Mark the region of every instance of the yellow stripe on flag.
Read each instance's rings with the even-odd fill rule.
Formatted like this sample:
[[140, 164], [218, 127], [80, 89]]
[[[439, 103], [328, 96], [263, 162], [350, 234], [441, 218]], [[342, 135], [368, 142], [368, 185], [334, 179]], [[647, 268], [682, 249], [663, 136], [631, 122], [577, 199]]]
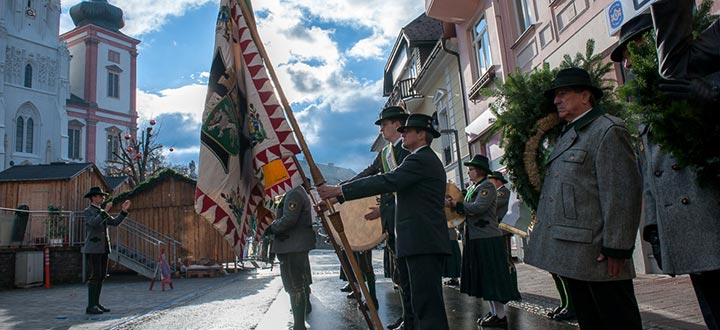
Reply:
[[262, 167], [263, 173], [265, 190], [280, 183], [289, 179], [289, 174], [284, 165], [282, 159], [277, 159], [268, 163]]

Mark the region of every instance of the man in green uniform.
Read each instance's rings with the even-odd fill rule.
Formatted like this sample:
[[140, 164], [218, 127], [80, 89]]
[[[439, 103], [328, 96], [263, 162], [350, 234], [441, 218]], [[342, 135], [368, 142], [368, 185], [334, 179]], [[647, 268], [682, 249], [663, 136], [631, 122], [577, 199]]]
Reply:
[[406, 280], [409, 285], [410, 299], [414, 314], [412, 319], [404, 318], [403, 330], [411, 328], [441, 330], [449, 328], [443, 299], [441, 278], [445, 256], [450, 254], [450, 248], [447, 242], [447, 231], [444, 213], [444, 201], [446, 186], [446, 175], [443, 164], [429, 146], [433, 139], [440, 136], [434, 125], [435, 121], [431, 116], [420, 114], [410, 114], [405, 125], [398, 128], [403, 138], [402, 147], [411, 152], [394, 171], [361, 179], [338, 186], [319, 186], [318, 191], [322, 200], [340, 196], [346, 200], [358, 199], [382, 193], [397, 192], [395, 225], [396, 247], [399, 268], [403, 266], [407, 267], [407, 279], [403, 279], [401, 274], [401, 283]]
[[[376, 156], [372, 163], [366, 168], [346, 182], [351, 182], [362, 178], [394, 171], [409, 153], [401, 146], [402, 139], [397, 129], [404, 124], [408, 116], [402, 107], [394, 106], [388, 106], [381, 111], [375, 125], [380, 126], [380, 132], [382, 136], [388, 143]], [[395, 195], [391, 193], [382, 193], [379, 208], [375, 208], [369, 213], [364, 216], [367, 221], [381, 217], [383, 232], [387, 233], [387, 243], [384, 253], [384, 266], [385, 276], [393, 278], [393, 274], [396, 268], [395, 247]], [[371, 249], [362, 253], [356, 253], [356, 257], [366, 277], [370, 294], [375, 298], [375, 280], [373, 271]], [[408, 283], [397, 283], [400, 287], [404, 313], [412, 317], [412, 311], [408, 289]], [[395, 329], [402, 323], [402, 317], [391, 325], [387, 329]], [[406, 268], [398, 271], [407, 271]]]
[[305, 319], [308, 302], [308, 292], [310, 280], [309, 275], [309, 251], [315, 248], [315, 233], [312, 227], [312, 204], [304, 186], [297, 186], [286, 193], [278, 207], [275, 220], [266, 230], [265, 235], [274, 234], [274, 240], [271, 251], [276, 254], [280, 263], [281, 277], [285, 291], [289, 293], [294, 322], [293, 330], [306, 330]]

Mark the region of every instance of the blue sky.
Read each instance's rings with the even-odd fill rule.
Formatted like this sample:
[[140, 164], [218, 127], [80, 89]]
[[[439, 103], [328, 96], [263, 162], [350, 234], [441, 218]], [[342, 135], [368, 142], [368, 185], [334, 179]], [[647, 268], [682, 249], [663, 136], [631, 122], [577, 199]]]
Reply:
[[[384, 65], [401, 28], [423, 12], [423, 0], [368, 1], [336, 0], [262, 0], [253, 2], [260, 34], [315, 161], [321, 163], [331, 163], [358, 171], [367, 166], [374, 156], [369, 149], [378, 132], [378, 127], [372, 124], [385, 101], [381, 90]], [[141, 41], [138, 59], [138, 108], [141, 129], [152, 118], [158, 122], [160, 143], [176, 150], [167, 154], [169, 162], [186, 165], [191, 159], [197, 161], [199, 148], [199, 131], [208, 74], [212, 58], [215, 22], [220, 0], [108, 0], [124, 10], [126, 24], [122, 32]], [[67, 11], [80, 0], [64, 0], [62, 4], [61, 33], [74, 28]]]

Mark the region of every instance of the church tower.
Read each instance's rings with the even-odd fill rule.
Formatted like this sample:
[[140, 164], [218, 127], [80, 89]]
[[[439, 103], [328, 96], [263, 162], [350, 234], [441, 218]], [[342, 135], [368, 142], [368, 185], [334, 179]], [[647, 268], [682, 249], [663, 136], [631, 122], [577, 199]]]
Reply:
[[137, 67], [137, 45], [141, 42], [124, 34], [120, 30], [124, 25], [123, 11], [104, 0], [86, 0], [70, 8], [70, 15], [75, 25], [74, 29], [61, 35], [59, 39], [66, 43], [71, 56], [69, 77], [71, 94], [67, 104], [67, 134], [68, 138], [67, 159], [71, 161], [95, 162], [99, 168], [105, 168], [107, 160], [111, 158], [121, 145], [118, 137], [127, 134], [135, 135], [137, 128], [136, 91]]
[[67, 48], [58, 41], [59, 23], [61, 11], [60, 0], [2, 0], [0, 4], [0, 171], [14, 165], [47, 163], [64, 159], [63, 148], [67, 147], [67, 123], [66, 100], [69, 95], [69, 54]]

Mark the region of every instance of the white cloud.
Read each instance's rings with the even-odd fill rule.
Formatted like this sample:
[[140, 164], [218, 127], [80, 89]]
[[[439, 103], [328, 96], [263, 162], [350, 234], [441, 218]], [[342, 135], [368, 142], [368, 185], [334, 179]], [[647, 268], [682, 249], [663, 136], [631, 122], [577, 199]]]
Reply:
[[[254, 8], [257, 13], [258, 29], [285, 93], [290, 103], [305, 102], [331, 103], [330, 111], [347, 111], [348, 107], [336, 106], [346, 102], [348, 97], [380, 97], [380, 86], [377, 82], [382, 81], [382, 75], [379, 71], [375, 82], [359, 82], [345, 69], [347, 58], [362, 58], [382, 59], [384, 50], [391, 47], [401, 28], [423, 12], [422, 1], [370, 1], [360, 2], [347, 0], [327, 1], [320, 0], [300, 1], [291, 1], [269, 0], [254, 3]], [[370, 35], [352, 44], [346, 53], [341, 53], [338, 48], [338, 43], [334, 38], [335, 30], [314, 25], [312, 21], [308, 21], [309, 16], [326, 23], [370, 31]]]
[[[125, 19], [125, 27], [121, 31], [130, 36], [137, 37], [150, 32], [160, 30], [170, 17], [179, 17], [184, 15], [188, 11], [208, 3], [215, 3], [215, 0], [154, 0], [150, 1], [146, 0], [109, 0], [111, 4], [120, 8], [123, 10]], [[63, 15], [60, 26], [61, 33], [68, 31], [74, 27], [69, 15]], [[82, 1], [80, 0], [64, 0], [62, 4], [63, 12], [67, 13], [70, 7]]]
[[162, 90], [157, 93], [150, 93], [140, 90], [137, 93], [137, 108], [140, 117], [146, 120], [163, 114], [178, 113], [192, 118], [193, 122], [199, 123], [201, 122], [207, 88], [205, 85], [194, 84], [183, 86], [178, 88]]

